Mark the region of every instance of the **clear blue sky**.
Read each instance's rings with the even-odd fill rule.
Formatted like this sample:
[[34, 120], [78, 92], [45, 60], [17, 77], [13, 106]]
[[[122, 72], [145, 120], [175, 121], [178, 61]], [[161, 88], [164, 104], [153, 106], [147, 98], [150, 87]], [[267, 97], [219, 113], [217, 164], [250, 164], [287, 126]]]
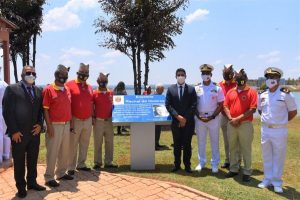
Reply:
[[[187, 10], [178, 12], [178, 15], [184, 17], [186, 22], [182, 34], [174, 38], [176, 45], [175, 49], [165, 53], [166, 59], [160, 62], [151, 63], [149, 81], [152, 85], [158, 82], [167, 83], [172, 83], [176, 81], [174, 76], [175, 70], [179, 67], [185, 68], [187, 72], [187, 83], [195, 83], [201, 81], [199, 66], [204, 63], [212, 64], [215, 68], [212, 79], [217, 82], [222, 78], [221, 71], [224, 64], [232, 63], [236, 69], [245, 68], [249, 78], [256, 78], [262, 76], [264, 69], [268, 66], [275, 66], [284, 70], [284, 77], [300, 78], [300, 0], [191, 0]], [[50, 0], [44, 8], [44, 22], [42, 35], [37, 42], [37, 72], [38, 76], [37, 84], [44, 84], [53, 82], [53, 73], [57, 65], [61, 63], [71, 67], [69, 77], [74, 78], [80, 62], [90, 63], [90, 74], [89, 83], [95, 85], [97, 77], [100, 71], [110, 73], [109, 82], [113, 85], [121, 80], [128, 84], [133, 84], [132, 67], [129, 58], [118, 52], [97, 46], [103, 37], [94, 34], [95, 30], [93, 23], [96, 18], [103, 14], [97, 0]]]

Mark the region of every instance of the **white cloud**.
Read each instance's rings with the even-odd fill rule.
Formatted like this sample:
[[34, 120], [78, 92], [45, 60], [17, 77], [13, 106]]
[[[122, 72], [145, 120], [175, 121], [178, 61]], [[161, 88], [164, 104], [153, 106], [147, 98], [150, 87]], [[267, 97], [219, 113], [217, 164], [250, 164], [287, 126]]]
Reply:
[[204, 19], [206, 15], [207, 15], [211, 12], [209, 10], [205, 9], [197, 9], [196, 11], [186, 16], [186, 20], [185, 18], [186, 23], [192, 23], [193, 21], [200, 20]]
[[220, 59], [213, 62], [215, 63], [213, 64], [217, 65], [222, 63], [224, 61]]
[[300, 55], [295, 58], [296, 60], [300, 61]]
[[42, 30], [45, 32], [54, 31], [61, 31], [69, 29], [78, 27], [81, 23], [81, 21], [79, 17], [76, 13], [83, 9], [90, 9], [96, 7], [97, 3], [97, 0], [69, 0], [65, 5], [61, 7], [57, 7], [50, 10], [46, 14], [44, 18], [44, 22], [42, 26]]
[[88, 57], [93, 55], [95, 54], [91, 51], [72, 47], [68, 49], [63, 49], [62, 51], [63, 53], [61, 57], [60, 55], [60, 61], [63, 63], [61, 64], [70, 65], [74, 65], [73, 58], [74, 57], [78, 58], [79, 57]]
[[274, 51], [273, 51], [266, 54], [261, 54], [257, 56], [257, 58], [262, 59], [269, 63], [273, 63], [277, 62], [281, 60], [280, 55], [280, 51], [276, 51], [278, 50]]
[[111, 51], [104, 54], [103, 57], [108, 58], [115, 58], [120, 56], [123, 54], [121, 52], [116, 50], [117, 51]]

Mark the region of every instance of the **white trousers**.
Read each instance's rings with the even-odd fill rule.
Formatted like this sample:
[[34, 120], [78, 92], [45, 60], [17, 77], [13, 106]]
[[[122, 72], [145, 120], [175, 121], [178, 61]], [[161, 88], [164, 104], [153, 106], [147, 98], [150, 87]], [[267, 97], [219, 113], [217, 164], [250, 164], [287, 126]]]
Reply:
[[212, 155], [211, 162], [211, 166], [213, 167], [217, 167], [219, 163], [220, 159], [219, 146], [219, 139], [220, 119], [218, 115], [216, 118], [206, 123], [205, 123], [201, 121], [197, 118], [195, 118], [195, 127], [197, 135], [198, 147], [198, 158], [199, 162], [202, 167], [205, 166], [206, 162], [206, 148], [207, 132], [209, 132], [211, 148]]
[[286, 156], [287, 141], [288, 133], [288, 129], [286, 128], [267, 128], [266, 126], [262, 126], [261, 131], [261, 141], [263, 157], [264, 171], [264, 178], [263, 182], [267, 184], [271, 184], [274, 186], [282, 186], [282, 177], [284, 168], [284, 164]]
[[10, 156], [11, 142], [10, 138], [5, 134], [6, 130], [6, 125], [2, 116], [2, 114], [1, 113], [0, 120], [0, 163], [4, 162], [3, 161], [3, 159], [9, 159]]

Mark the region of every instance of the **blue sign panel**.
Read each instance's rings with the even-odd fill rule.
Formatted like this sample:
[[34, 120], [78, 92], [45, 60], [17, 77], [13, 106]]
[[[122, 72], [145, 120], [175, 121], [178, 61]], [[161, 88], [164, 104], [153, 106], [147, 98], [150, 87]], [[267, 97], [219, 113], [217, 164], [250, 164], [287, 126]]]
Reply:
[[123, 96], [119, 95], [115, 95], [113, 98], [113, 103], [114, 105], [112, 117], [114, 122], [154, 122], [171, 121], [171, 118], [165, 106], [165, 95], [127, 95]]

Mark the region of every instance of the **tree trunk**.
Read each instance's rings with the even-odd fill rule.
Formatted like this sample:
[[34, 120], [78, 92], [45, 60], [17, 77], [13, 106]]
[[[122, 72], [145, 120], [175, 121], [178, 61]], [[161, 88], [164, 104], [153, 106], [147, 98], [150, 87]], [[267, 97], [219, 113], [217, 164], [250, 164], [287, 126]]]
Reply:
[[138, 90], [137, 79], [137, 72], [136, 67], [137, 69], [136, 64], [136, 49], [133, 45], [132, 48], [132, 63], [133, 67], [134, 83], [134, 88], [135, 94], [138, 94]]
[[30, 65], [30, 41], [28, 38], [27, 42], [26, 51], [26, 65]]
[[36, 32], [33, 36], [33, 51], [32, 55], [33, 55], [32, 61], [32, 65], [35, 69], [35, 65], [36, 53], [36, 44], [37, 34]]
[[149, 59], [150, 61], [149, 51], [147, 51], [149, 50], [145, 51], [145, 70], [144, 74], [145, 72], [144, 77], [144, 86], [145, 88], [147, 84], [148, 86], [148, 82], [149, 70], [150, 72], [149, 67]]
[[18, 83], [19, 81], [18, 80], [17, 65], [17, 55], [15, 53], [11, 53], [11, 58], [13, 63], [14, 71], [15, 82]]
[[139, 96], [141, 93], [141, 72], [142, 74], [141, 67], [141, 56], [140, 58], [141, 54], [140, 56], [141, 52], [141, 46], [138, 42], [137, 53], [137, 76], [138, 92]]

